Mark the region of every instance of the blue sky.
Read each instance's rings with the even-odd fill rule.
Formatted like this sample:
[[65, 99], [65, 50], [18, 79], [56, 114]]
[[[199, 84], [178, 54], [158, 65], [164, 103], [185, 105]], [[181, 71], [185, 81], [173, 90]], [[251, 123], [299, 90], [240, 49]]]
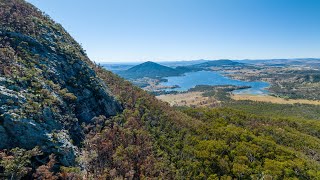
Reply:
[[91, 59], [98, 62], [158, 61], [206, 59], [255, 59], [280, 58], [320, 57], [320, 0], [90, 0], [27, 0], [48, 14], [57, 22], [63, 25], [74, 38], [83, 45]]

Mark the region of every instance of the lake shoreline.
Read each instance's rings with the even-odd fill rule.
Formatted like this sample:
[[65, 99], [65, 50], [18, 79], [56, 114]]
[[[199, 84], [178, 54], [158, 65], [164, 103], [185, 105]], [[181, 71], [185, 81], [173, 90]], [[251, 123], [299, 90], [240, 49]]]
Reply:
[[249, 86], [252, 88], [235, 90], [233, 93], [238, 94], [269, 94], [268, 90], [266, 89], [271, 86], [268, 82], [258, 81], [245, 81], [233, 79], [227, 76], [223, 75], [223, 72], [211, 71], [196, 71], [198, 72], [193, 72], [185, 73], [184, 75], [180, 76], [174, 76], [163, 78], [167, 80], [164, 82], [160, 82], [159, 85], [164, 86], [171, 86], [171, 87], [176, 85], [180, 88], [162, 89], [163, 90], [169, 92], [171, 91], [184, 92], [188, 91], [189, 89], [193, 88], [198, 85], [208, 85], [217, 86], [224, 85], [245, 86]]

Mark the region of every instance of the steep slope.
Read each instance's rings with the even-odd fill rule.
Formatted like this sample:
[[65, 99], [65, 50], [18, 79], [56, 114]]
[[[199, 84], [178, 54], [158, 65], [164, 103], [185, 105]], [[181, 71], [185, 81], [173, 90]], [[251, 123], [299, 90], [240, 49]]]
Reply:
[[123, 72], [119, 73], [122, 77], [129, 79], [133, 79], [146, 77], [153, 78], [158, 78], [170, 76], [176, 76], [181, 74], [180, 72], [172, 68], [165, 66], [149, 61], [135, 66]]
[[[317, 179], [320, 175], [319, 121], [302, 120], [297, 122], [284, 118], [276, 119], [251, 115], [230, 109], [188, 109], [176, 110], [116, 75], [90, 62], [81, 47], [59, 26], [31, 5], [21, 0], [1, 0], [0, 4], [1, 80], [1, 103], [0, 134], [1, 138], [0, 157], [0, 178], [22, 179], [183, 179]], [[34, 146], [38, 146], [45, 154], [41, 154]]]
[[77, 148], [83, 137], [81, 124], [90, 122], [93, 117], [102, 115], [109, 117], [121, 111], [120, 105], [109, 92], [107, 86], [98, 78], [90, 66], [92, 63], [78, 44], [64, 30], [61, 26], [55, 23], [48, 17], [31, 5], [21, 0], [1, 0], [0, 5], [0, 57], [1, 61], [0, 68], [0, 110], [1, 114], [0, 121], [0, 149], [19, 147], [29, 149], [39, 145], [42, 151], [47, 154], [55, 152], [64, 165], [73, 165]]

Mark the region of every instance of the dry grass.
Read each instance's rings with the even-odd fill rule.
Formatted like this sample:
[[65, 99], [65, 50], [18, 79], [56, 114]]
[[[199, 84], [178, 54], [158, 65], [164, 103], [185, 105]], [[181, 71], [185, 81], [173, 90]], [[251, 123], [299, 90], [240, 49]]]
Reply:
[[320, 101], [313, 100], [299, 99], [285, 99], [277, 97], [266, 95], [241, 95], [235, 94], [231, 96], [232, 99], [237, 100], [247, 100], [263, 102], [269, 102], [279, 104], [294, 104], [296, 103], [305, 104], [320, 105]]
[[207, 97], [203, 97], [202, 94], [204, 92], [186, 92], [188, 93], [174, 94], [163, 95], [157, 96], [157, 98], [163, 101], [167, 102], [172, 106], [194, 106], [198, 107], [205, 106], [216, 106], [219, 102], [217, 101], [213, 98]]
[[[161, 95], [156, 97], [164, 102], [168, 102], [171, 106], [182, 106], [197, 107], [201, 107], [205, 106], [209, 107], [213, 107], [217, 106], [220, 102], [215, 99], [211, 97], [204, 97], [202, 96], [203, 92], [186, 92], [188, 93]], [[294, 104], [298, 103], [303, 104], [320, 105], [320, 101], [313, 100], [299, 99], [287, 99], [266, 95], [247, 95], [243, 94], [243, 95], [234, 94], [230, 97], [235, 100], [248, 100], [262, 102], [269, 102], [277, 104]]]

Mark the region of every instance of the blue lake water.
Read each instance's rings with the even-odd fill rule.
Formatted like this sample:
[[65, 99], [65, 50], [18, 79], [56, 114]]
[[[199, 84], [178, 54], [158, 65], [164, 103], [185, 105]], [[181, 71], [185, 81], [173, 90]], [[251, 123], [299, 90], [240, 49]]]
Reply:
[[177, 76], [164, 78], [168, 80], [167, 82], [162, 82], [161, 85], [167, 86], [171, 86], [178, 85], [179, 87], [180, 88], [170, 89], [165, 89], [168, 91], [186, 91], [191, 88], [195, 87], [197, 85], [225, 85], [246, 86], [251, 86], [251, 88], [238, 90], [233, 91], [234, 94], [268, 94], [268, 92], [265, 88], [269, 87], [269, 83], [265, 82], [258, 81], [256, 82], [251, 82], [236, 80], [227, 77], [218, 72], [208, 71], [200, 71], [196, 72], [193, 72], [187, 73], [183, 76]]

